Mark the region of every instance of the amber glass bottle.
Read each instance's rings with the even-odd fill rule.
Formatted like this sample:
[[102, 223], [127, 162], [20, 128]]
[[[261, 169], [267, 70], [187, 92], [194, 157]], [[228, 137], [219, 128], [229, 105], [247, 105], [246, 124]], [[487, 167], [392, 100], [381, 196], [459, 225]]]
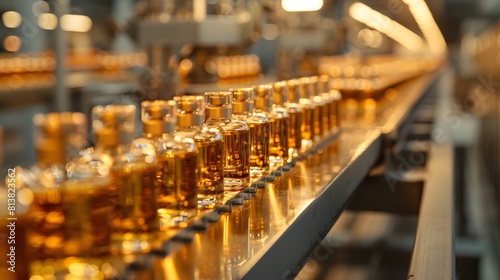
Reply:
[[215, 126], [204, 125], [205, 114], [203, 108], [204, 99], [192, 96], [183, 96], [174, 98], [177, 103], [178, 110], [177, 121], [177, 125], [175, 135], [192, 138], [195, 142], [198, 149], [198, 153], [197, 168], [199, 173], [198, 186], [198, 208], [204, 209], [209, 208], [213, 208], [221, 204], [223, 200], [224, 194], [223, 157], [223, 138], [219, 129]]
[[249, 126], [250, 142], [250, 177], [260, 177], [269, 172], [269, 146], [270, 124], [268, 117], [262, 113], [254, 112], [254, 106], [255, 88], [240, 88], [230, 90], [233, 94], [233, 118], [244, 122]]
[[256, 93], [255, 104], [256, 112], [266, 113], [271, 123], [269, 140], [270, 152], [270, 163], [271, 167], [283, 165], [288, 159], [288, 146], [289, 137], [288, 137], [290, 121], [289, 116], [286, 109], [281, 106], [273, 106], [274, 90], [273, 85], [266, 84], [268, 85], [261, 85], [257, 86]]
[[249, 181], [250, 171], [250, 148], [249, 129], [248, 125], [244, 122], [232, 119], [232, 115], [233, 97], [231, 92], [205, 92], [206, 116], [206, 125], [216, 125], [220, 130], [223, 136], [224, 147], [223, 152], [224, 178], [224, 182], [225, 190], [230, 191], [238, 191], [247, 187]]

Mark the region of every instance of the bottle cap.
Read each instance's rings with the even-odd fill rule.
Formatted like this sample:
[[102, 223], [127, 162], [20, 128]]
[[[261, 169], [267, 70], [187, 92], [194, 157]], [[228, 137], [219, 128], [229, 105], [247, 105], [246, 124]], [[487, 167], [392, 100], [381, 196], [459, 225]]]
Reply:
[[199, 112], [199, 103], [193, 98], [187, 98], [177, 101], [178, 112], [177, 117], [177, 126], [184, 128], [195, 126], [202, 126], [204, 121], [204, 116], [200, 110]]
[[83, 149], [87, 143], [87, 124], [86, 117], [83, 113], [73, 112], [62, 112], [60, 113], [36, 114], [33, 118], [33, 122], [36, 128], [35, 141], [35, 148], [37, 155], [39, 161], [49, 162], [53, 163], [64, 164], [72, 158], [78, 156], [79, 151]]
[[97, 143], [100, 145], [111, 147], [119, 145], [119, 144], [126, 145], [131, 143], [135, 133], [135, 117], [136, 107], [133, 105], [108, 105], [104, 106], [95, 106], [92, 110], [92, 115], [93, 121], [92, 126], [95, 133]]
[[267, 110], [271, 107], [272, 107], [273, 101], [274, 92], [273, 87], [272, 85], [267, 84], [265, 85], [260, 85], [256, 87], [255, 107], [256, 109]]
[[255, 88], [240, 88], [236, 89], [230, 89], [233, 95], [233, 114], [240, 114], [249, 113], [253, 112], [254, 108], [254, 104]]
[[321, 93], [327, 93], [329, 92], [331, 88], [330, 83], [330, 76], [328, 75], [322, 75], [319, 77], [318, 86], [319, 84], [319, 89]]
[[232, 114], [232, 106], [233, 98], [231, 92], [205, 92], [205, 103], [206, 109], [205, 107], [207, 118], [230, 118]]
[[198, 108], [197, 110], [201, 112], [202, 115], [204, 115], [205, 111], [205, 97], [202, 95], [181, 95], [179, 96], [175, 96], [174, 95], [173, 100], [177, 102], [178, 105], [181, 100], [188, 100], [194, 102], [195, 102], [198, 104]]
[[274, 98], [273, 100], [274, 104], [278, 105], [282, 105], [286, 102], [288, 101], [289, 92], [289, 88], [287, 82], [285, 81], [282, 81], [274, 83]]
[[342, 95], [340, 91], [332, 89], [332, 90], [329, 91], [330, 96], [331, 96], [334, 100], [339, 101], [342, 99]]
[[319, 77], [317, 76], [311, 76], [309, 79], [309, 85], [312, 97], [313, 96], [315, 96], [319, 94], [320, 93], [319, 82]]
[[287, 83], [288, 87], [288, 92], [289, 102], [296, 103], [298, 103], [300, 99], [300, 81], [297, 79], [291, 79], [290, 81], [289, 79]]
[[309, 77], [302, 77], [304, 78], [300, 78], [299, 89], [300, 98], [303, 98], [308, 99], [312, 96], [311, 87], [311, 82]]
[[163, 134], [171, 134], [175, 131], [176, 121], [176, 108], [177, 110], [176, 102], [172, 100], [156, 100], [154, 101], [143, 101], [141, 104], [141, 117], [143, 124], [143, 134], [147, 135], [156, 136], [160, 136]]

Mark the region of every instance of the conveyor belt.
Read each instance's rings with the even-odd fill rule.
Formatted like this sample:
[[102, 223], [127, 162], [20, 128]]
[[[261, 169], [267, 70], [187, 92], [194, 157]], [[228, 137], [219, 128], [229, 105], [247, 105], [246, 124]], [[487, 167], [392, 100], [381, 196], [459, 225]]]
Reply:
[[395, 87], [391, 97], [377, 103], [377, 117], [372, 122], [362, 121], [346, 122], [337, 137], [332, 137], [305, 155], [298, 158], [294, 163], [283, 168], [239, 194], [224, 206], [211, 213], [194, 226], [184, 230], [168, 240], [164, 248], [144, 258], [137, 259], [134, 264], [128, 267], [127, 273], [131, 272], [140, 279], [291, 279], [300, 269], [314, 249], [321, 241], [343, 211], [356, 188], [382, 154], [384, 139], [389, 134], [397, 131], [435, 78], [436, 74], [429, 74]]

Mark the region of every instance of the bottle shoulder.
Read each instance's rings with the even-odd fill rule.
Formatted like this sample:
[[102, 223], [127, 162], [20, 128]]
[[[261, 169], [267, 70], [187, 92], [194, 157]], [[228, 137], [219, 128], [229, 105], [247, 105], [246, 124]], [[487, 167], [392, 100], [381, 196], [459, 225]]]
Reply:
[[246, 123], [250, 125], [261, 124], [268, 124], [270, 121], [267, 115], [260, 113], [253, 113], [246, 119]]
[[213, 142], [222, 141], [222, 134], [220, 130], [219, 130], [217, 126], [210, 125], [202, 125], [204, 126], [182, 129], [177, 131], [174, 135], [192, 139], [196, 142]]
[[268, 114], [269, 119], [283, 119], [290, 118], [286, 109], [282, 107], [275, 107], [277, 108], [273, 108]]
[[314, 109], [315, 107], [315, 106], [311, 99], [303, 98], [302, 97], [299, 101], [299, 106], [304, 109]]
[[222, 134], [233, 131], [243, 133], [249, 131], [249, 127], [248, 126], [244, 121], [236, 120], [230, 120], [232, 121], [221, 123], [220, 122], [217, 126], [220, 130]]
[[292, 113], [300, 113], [302, 110], [301, 106], [297, 103], [287, 103], [286, 106], [287, 111], [289, 114]]

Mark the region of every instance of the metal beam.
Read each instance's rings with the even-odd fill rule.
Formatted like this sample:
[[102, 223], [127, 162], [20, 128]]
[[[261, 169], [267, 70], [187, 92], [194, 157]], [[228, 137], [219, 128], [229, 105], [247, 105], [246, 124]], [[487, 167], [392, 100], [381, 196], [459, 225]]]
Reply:
[[414, 280], [423, 279], [454, 279], [455, 270], [454, 265], [454, 208], [453, 165], [453, 148], [451, 144], [434, 144], [431, 149], [431, 154], [429, 162], [429, 172], [428, 179], [424, 185], [423, 197], [419, 215], [417, 232], [410, 266], [408, 274], [408, 279]]

